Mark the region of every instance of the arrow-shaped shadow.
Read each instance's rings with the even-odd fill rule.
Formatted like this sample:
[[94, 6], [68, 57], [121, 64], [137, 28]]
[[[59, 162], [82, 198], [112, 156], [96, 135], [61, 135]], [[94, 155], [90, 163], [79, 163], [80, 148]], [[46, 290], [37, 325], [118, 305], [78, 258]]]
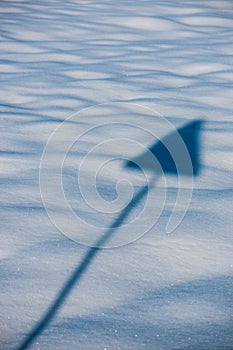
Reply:
[[[157, 159], [160, 164], [160, 168], [165, 173], [184, 175], [197, 175], [200, 169], [199, 158], [199, 132], [201, 124], [201, 121], [194, 121], [168, 135], [162, 140], [157, 142], [149, 148], [149, 150], [131, 161], [127, 161], [126, 168], [137, 169], [141, 167], [145, 170], [154, 170], [154, 168], [151, 164], [151, 154]], [[133, 197], [130, 203], [126, 206], [101, 238], [96, 242], [94, 247], [89, 248], [81, 263], [77, 266], [71, 275], [63, 286], [50, 306], [45, 313], [32, 330], [27, 337], [17, 349], [18, 350], [26, 350], [31, 344], [47, 326], [54, 317], [65, 301], [72, 289], [80, 280], [91, 264], [103, 245], [108, 241], [129, 215], [134, 207], [139, 204], [142, 199], [147, 195], [149, 188], [147, 184], [136, 194]], [[183, 145], [188, 153], [191, 163], [187, 165], [186, 160], [178, 157], [179, 166], [177, 168], [177, 163], [172, 156], [175, 150], [179, 157], [179, 148], [177, 151], [176, 149], [180, 139], [183, 141]]]

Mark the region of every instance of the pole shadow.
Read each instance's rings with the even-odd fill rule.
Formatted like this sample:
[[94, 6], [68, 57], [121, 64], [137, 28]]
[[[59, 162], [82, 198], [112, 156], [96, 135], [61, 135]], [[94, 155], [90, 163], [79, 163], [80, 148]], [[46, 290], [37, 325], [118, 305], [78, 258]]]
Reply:
[[[139, 192], [135, 194], [132, 200], [122, 211], [99, 240], [98, 239], [94, 246], [89, 248], [80, 264], [77, 266], [64, 284], [52, 303], [47, 310], [22, 343], [16, 350], [23, 350], [27, 349], [48, 325], [55, 316], [64, 303], [71, 291], [84, 275], [103, 245], [104, 245], [121, 225], [128, 216], [132, 210], [147, 194], [149, 190], [148, 184], [147, 186], [142, 187]], [[151, 146], [148, 153], [146, 152], [133, 160], [126, 163], [126, 168], [137, 170], [141, 165], [145, 169], [151, 169], [149, 153], [154, 155], [159, 162], [164, 173], [178, 174], [176, 163], [168, 149], [173, 150], [177, 147], [177, 136], [183, 140], [183, 144], [186, 148], [191, 159], [192, 171], [183, 164], [181, 173], [179, 172], [180, 175], [197, 175], [200, 169], [199, 156], [200, 152], [199, 148], [199, 133], [201, 125], [201, 120], [191, 122], [179, 129], [177, 131], [166, 136], [160, 141]]]

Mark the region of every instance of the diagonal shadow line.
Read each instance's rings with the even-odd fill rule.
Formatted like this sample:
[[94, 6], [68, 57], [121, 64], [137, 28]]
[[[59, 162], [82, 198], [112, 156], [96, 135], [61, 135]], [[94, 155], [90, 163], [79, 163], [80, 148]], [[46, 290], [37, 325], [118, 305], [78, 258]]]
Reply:
[[28, 335], [26, 339], [22, 343], [16, 350], [23, 350], [27, 349], [30, 345], [43, 331], [48, 325], [55, 316], [58, 311], [62, 306], [73, 288], [80, 280], [88, 268], [91, 264], [103, 245], [108, 241], [119, 227], [129, 215], [132, 210], [147, 194], [149, 189], [148, 185], [145, 185], [133, 198], [130, 202], [124, 209], [121, 213], [114, 221], [102, 237], [98, 240], [96, 242], [95, 246], [90, 248], [89, 249], [80, 264], [76, 268], [61, 289], [54, 300], [45, 313]]
[[[75, 269], [54, 300], [40, 320], [31, 331], [27, 337], [17, 349], [18, 350], [26, 350], [32, 342], [40, 335], [54, 317], [65, 301], [74, 286], [82, 277], [84, 273], [93, 261], [95, 257], [101, 249], [101, 248], [111, 237], [118, 228], [128, 216], [132, 210], [145, 196], [149, 190], [149, 184], [147, 184], [136, 194], [127, 206], [126, 206], [100, 239], [96, 241], [95, 246], [90, 248], [89, 249], [81, 262]], [[200, 167], [199, 162], [199, 142], [198, 137], [201, 124], [201, 120], [195, 120], [178, 129], [176, 132], [169, 134], [161, 141], [156, 142], [150, 149], [150, 150], [159, 161], [162, 168], [165, 173], [177, 174], [177, 170], [176, 165], [171, 155], [165, 145], [170, 145], [171, 149], [177, 146], [177, 132], [183, 140], [186, 147], [191, 158], [192, 166], [188, 171], [183, 166], [183, 174], [190, 175], [197, 175]], [[147, 152], [135, 160], [128, 162], [126, 166], [130, 168], [137, 167], [137, 162], [142, 163], [143, 167], [143, 168], [147, 168], [147, 164], [143, 164], [143, 163], [147, 157]], [[155, 179], [155, 174], [151, 180], [151, 184]]]

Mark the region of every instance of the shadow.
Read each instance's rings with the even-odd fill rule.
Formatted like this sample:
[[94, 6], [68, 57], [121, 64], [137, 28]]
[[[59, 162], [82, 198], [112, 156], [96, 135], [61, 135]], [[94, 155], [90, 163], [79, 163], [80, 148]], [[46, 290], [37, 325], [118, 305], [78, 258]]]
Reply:
[[[118, 216], [100, 238], [96, 241], [94, 246], [89, 248], [83, 258], [80, 264], [75, 268], [54, 299], [52, 303], [47, 309], [45, 313], [28, 335], [17, 350], [23, 350], [27, 349], [49, 324], [64, 303], [71, 291], [78, 282], [84, 275], [96, 256], [102, 248], [124, 222], [131, 212], [147, 194], [149, 190], [148, 186], [146, 185], [139, 190], [134, 196], [130, 203], [120, 212]], [[138, 165], [151, 169], [150, 158], [151, 160], [151, 153], [158, 159], [164, 172], [175, 174], [177, 173], [176, 160], [173, 160], [168, 148], [172, 150], [177, 149], [177, 142], [182, 144], [180, 150], [186, 146], [186, 148], [189, 153], [193, 169], [192, 174], [196, 175], [199, 169], [198, 157], [199, 151], [198, 137], [201, 121], [194, 121], [183, 127], [176, 132], [170, 134], [161, 141], [157, 142], [150, 149], [151, 152], [147, 152], [136, 159], [127, 163], [126, 166], [130, 168], [138, 168]], [[182, 174], [189, 174], [190, 169], [186, 169], [186, 164], [184, 164]]]
[[127, 162], [126, 167], [133, 169], [137, 169], [141, 168], [147, 170], [153, 170], [154, 167], [151, 163], [151, 154], [157, 159], [164, 173], [195, 176], [199, 173], [200, 167], [199, 156], [200, 152], [199, 147], [199, 133], [202, 121], [196, 120], [187, 124], [176, 131], [169, 134], [162, 139], [158, 141], [149, 148], [149, 150], [132, 160]]

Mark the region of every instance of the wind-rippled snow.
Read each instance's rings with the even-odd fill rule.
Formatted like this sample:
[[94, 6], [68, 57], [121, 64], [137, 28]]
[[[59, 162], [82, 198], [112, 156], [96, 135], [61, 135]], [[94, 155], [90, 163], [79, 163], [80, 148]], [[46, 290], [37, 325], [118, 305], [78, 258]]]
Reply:
[[169, 209], [168, 203], [157, 227], [135, 243], [116, 249], [103, 250], [52, 323], [33, 345], [32, 349], [93, 349], [205, 350], [233, 349], [233, 305], [233, 239], [232, 235], [233, 153], [232, 91], [233, 75], [233, 12], [232, 1], [206, 0], [120, 1], [44, 1], [2, 0], [0, 7], [1, 90], [0, 95], [1, 112], [0, 137], [1, 177], [1, 286], [0, 349], [15, 349], [40, 317], [72, 270], [88, 249], [73, 242], [61, 234], [50, 222], [42, 203], [39, 187], [39, 165], [43, 150], [48, 138], [58, 125], [73, 113], [96, 104], [114, 101], [127, 101], [141, 104], [159, 112], [176, 125], [197, 119], [205, 120], [202, 132], [202, 172], [195, 181], [192, 202], [184, 220], [172, 235], [168, 236], [163, 231]]

